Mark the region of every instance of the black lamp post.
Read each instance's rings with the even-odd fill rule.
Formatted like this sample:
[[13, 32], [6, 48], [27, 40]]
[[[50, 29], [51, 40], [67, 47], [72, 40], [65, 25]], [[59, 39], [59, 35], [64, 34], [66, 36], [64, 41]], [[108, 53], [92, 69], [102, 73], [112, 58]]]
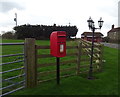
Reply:
[[91, 53], [90, 66], [89, 72], [88, 79], [93, 79], [92, 73], [93, 71], [93, 65], [92, 67], [93, 61], [93, 56], [94, 42], [94, 33], [96, 29], [101, 29], [102, 25], [103, 27], [103, 22], [104, 22], [101, 17], [100, 20], [98, 22], [99, 28], [95, 28], [94, 22], [91, 18], [91, 16], [88, 21], [87, 19], [89, 29], [92, 31], [92, 40]]
[[15, 17], [14, 20], [16, 23], [16, 27], [17, 25], [17, 13], [15, 13]]

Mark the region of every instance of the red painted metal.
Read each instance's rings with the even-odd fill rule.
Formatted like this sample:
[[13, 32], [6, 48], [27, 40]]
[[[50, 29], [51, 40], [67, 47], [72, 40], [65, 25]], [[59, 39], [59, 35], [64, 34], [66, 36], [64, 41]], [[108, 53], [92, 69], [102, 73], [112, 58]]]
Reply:
[[66, 32], [64, 31], [55, 31], [51, 33], [50, 38], [50, 52], [52, 56], [58, 57], [62, 57], [66, 56]]

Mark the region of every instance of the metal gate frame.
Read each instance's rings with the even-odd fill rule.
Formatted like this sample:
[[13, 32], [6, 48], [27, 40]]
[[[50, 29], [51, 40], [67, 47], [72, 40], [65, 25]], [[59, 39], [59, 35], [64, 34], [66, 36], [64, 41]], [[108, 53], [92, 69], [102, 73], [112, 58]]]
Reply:
[[[4, 87], [0, 87], [0, 91], [3, 91], [1, 90], [6, 89], [12, 87], [16, 85], [23, 84], [21, 87], [15, 89], [5, 93], [1, 94], [0, 95], [0, 96], [4, 96], [12, 93], [21, 89], [25, 88], [25, 81], [25, 77], [24, 79], [24, 80], [23, 80], [19, 82], [14, 83], [9, 80], [14, 79], [20, 77], [24, 77], [25, 76], [25, 71], [24, 74], [15, 76], [0, 80], [0, 82], [5, 82], [6, 81], [11, 83], [13, 84]], [[1, 72], [0, 71], [0, 75], [1, 75], [8, 72], [12, 72], [18, 70], [24, 69], [25, 68], [25, 64], [24, 59], [23, 60], [19, 60], [5, 63], [1, 63], [0, 66], [7, 65], [7, 64], [11, 64], [15, 63], [24, 62], [23, 65], [23, 67], [9, 70]], [[23, 49], [23, 53], [14, 54], [4, 55], [0, 55], [0, 58], [7, 57], [16, 56], [23, 55], [24, 57], [22, 58], [25, 58], [24, 50]], [[24, 45], [24, 43], [0, 43], [0, 46], [5, 46], [8, 45], [6, 46], [10, 45], [8, 46], [15, 45]]]

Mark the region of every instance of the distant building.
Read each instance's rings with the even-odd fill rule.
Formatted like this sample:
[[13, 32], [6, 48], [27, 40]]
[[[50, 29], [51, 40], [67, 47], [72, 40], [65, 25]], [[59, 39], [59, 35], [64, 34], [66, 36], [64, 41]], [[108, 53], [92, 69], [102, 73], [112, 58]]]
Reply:
[[120, 44], [120, 27], [114, 28], [114, 25], [112, 25], [112, 27], [110, 31], [109, 30], [107, 34], [108, 40], [108, 42], [118, 43], [119, 42]]
[[[81, 34], [81, 38], [88, 41], [92, 41], [92, 32], [84, 32]], [[103, 34], [99, 32], [95, 32], [94, 35], [94, 42], [102, 42], [102, 40]]]
[[120, 27], [120, 0], [118, 3], [118, 27]]

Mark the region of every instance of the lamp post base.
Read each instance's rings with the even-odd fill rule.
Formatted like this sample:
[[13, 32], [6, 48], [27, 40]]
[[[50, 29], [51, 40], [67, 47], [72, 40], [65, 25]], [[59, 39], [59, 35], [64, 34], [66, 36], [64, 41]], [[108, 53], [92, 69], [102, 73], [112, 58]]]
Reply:
[[94, 80], [96, 78], [92, 77], [88, 77], [89, 80]]

